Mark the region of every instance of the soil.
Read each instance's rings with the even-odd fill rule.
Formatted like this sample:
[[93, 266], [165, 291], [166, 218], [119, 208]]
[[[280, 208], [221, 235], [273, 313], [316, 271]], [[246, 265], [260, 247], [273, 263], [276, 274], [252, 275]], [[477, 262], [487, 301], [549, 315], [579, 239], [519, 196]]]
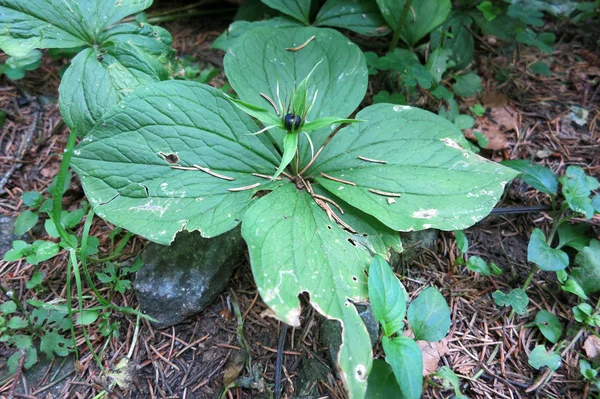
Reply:
[[[510, 315], [510, 309], [497, 307], [491, 295], [496, 290], [506, 291], [522, 286], [531, 267], [527, 260], [527, 244], [533, 227], [547, 228], [552, 220], [548, 212], [491, 216], [466, 231], [470, 244], [469, 255], [478, 255], [503, 269], [501, 277], [483, 277], [455, 263], [459, 255], [451, 232], [443, 232], [434, 245], [396, 271], [413, 299], [425, 286], [437, 286], [449, 302], [453, 323], [437, 365], [447, 365], [460, 375], [462, 393], [471, 398], [584, 398], [591, 387], [580, 376], [578, 362], [587, 333], [572, 339], [572, 349], [563, 355], [563, 366], [544, 383], [546, 372], [533, 369], [527, 362], [528, 355], [537, 344], [548, 345], [537, 329], [528, 328], [537, 310], [546, 309], [557, 315], [567, 331], [575, 328], [570, 310], [576, 303], [574, 296], [563, 293], [550, 273], [536, 273], [528, 291], [530, 299], [527, 316]], [[240, 376], [247, 377], [247, 388], [235, 387], [226, 394], [230, 398], [272, 398], [277, 348], [282, 325], [264, 314], [267, 309], [258, 295], [248, 262], [242, 262], [221, 298], [199, 315], [179, 325], [158, 332], [145, 320], [140, 325], [126, 389], [107, 384], [82, 337], [78, 337], [80, 358], [58, 397], [64, 398], [91, 398], [103, 390], [112, 398], [217, 398], [222, 393], [224, 373], [235, 371], [242, 347], [239, 341], [238, 322], [231, 303], [238, 303], [243, 319], [243, 334], [249, 345], [253, 373], [243, 369]], [[568, 42], [560, 42], [551, 58], [530, 48], [522, 49], [518, 57], [505, 53], [486, 38], [478, 38], [477, 69], [484, 78], [485, 95], [499, 97], [518, 111], [517, 125], [500, 129], [507, 143], [506, 148], [482, 151], [482, 155], [494, 160], [529, 159], [562, 174], [567, 165], [581, 165], [590, 175], [600, 176], [600, 135], [597, 122], [600, 115], [600, 85], [589, 83], [600, 75], [598, 54], [588, 51], [573, 35]], [[69, 131], [62, 125], [56, 101], [61, 70], [68, 61], [46, 57], [41, 68], [28, 73], [25, 79], [15, 82], [0, 77], [0, 108], [8, 114], [0, 136], [0, 214], [15, 217], [23, 208], [20, 198], [24, 191], [44, 191], [56, 174]], [[283, 358], [282, 398], [297, 396], [301, 385], [299, 377], [304, 359], [317, 360], [327, 371], [317, 384], [318, 397], [346, 398], [342, 385], [328, 360], [325, 346], [319, 340], [319, 318], [309, 306], [303, 307], [301, 328], [287, 330]], [[162, 25], [174, 35], [174, 46], [180, 54], [189, 54], [216, 67], [222, 67], [223, 52], [210, 49], [210, 44], [231, 23], [229, 15], [178, 20]], [[39, 267], [46, 274], [44, 289], [36, 292], [25, 289], [24, 282], [33, 275], [33, 267], [23, 262], [0, 262], [0, 281], [24, 299], [32, 297], [45, 302], [65, 297], [66, 251]], [[118, 372], [117, 365], [128, 352], [136, 334], [136, 318], [113, 313], [111, 320], [121, 322], [118, 337], [110, 338], [102, 360], [105, 367]], [[548, 205], [548, 198], [516, 180], [508, 188], [502, 206]], [[111, 245], [108, 234], [114, 227], [96, 217], [90, 233], [101, 238], [100, 253], [108, 253]], [[48, 392], [40, 389], [53, 382], [51, 373], [35, 385], [21, 385], [19, 398], [47, 398]], [[62, 204], [72, 211], [85, 197], [75, 175]], [[587, 126], [577, 126], [567, 117], [573, 104], [590, 110]], [[551, 63], [552, 77], [540, 77], [527, 72], [527, 66], [540, 59]], [[441, 389], [434, 377], [422, 396], [426, 398], [450, 398], [453, 391]], [[146, 242], [138, 237], [128, 243], [120, 261], [128, 261], [140, 252]], [[90, 326], [90, 340], [98, 353], [107, 340]], [[115, 304], [137, 307], [132, 291], [114, 298]], [[15, 350], [0, 343], [0, 369]], [[0, 398], [7, 394], [17, 381], [0, 379]], [[498, 85], [494, 71], [509, 69], [510, 79]], [[431, 98], [424, 96], [420, 106], [437, 109]], [[211, 84], [219, 87], [226, 82], [222, 72]], [[600, 220], [597, 216], [589, 222], [598, 231]], [[41, 230], [35, 230], [31, 238], [40, 238]], [[375, 347], [376, 357], [382, 358], [381, 348]], [[370, 84], [368, 98], [377, 91]], [[26, 373], [20, 382], [28, 382]]]

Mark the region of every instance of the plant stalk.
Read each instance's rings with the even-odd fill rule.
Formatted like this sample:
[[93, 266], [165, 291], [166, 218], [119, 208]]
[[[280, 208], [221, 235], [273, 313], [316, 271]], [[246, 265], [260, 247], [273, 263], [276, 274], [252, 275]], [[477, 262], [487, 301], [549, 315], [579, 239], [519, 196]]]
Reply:
[[413, 0], [407, 0], [402, 11], [401, 15], [395, 30], [394, 31], [394, 35], [389, 47], [388, 52], [392, 52], [397, 46], [399, 41], [400, 32], [404, 26], [408, 13], [412, 5]]

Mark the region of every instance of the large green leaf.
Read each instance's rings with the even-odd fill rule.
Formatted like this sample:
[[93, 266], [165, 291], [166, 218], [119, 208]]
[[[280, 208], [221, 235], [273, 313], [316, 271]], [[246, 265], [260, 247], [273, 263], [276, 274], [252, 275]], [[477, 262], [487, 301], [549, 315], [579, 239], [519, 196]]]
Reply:
[[328, 0], [320, 9], [315, 21], [315, 25], [320, 26], [327, 26], [348, 29], [363, 35], [372, 36], [386, 35], [390, 30], [383, 18], [375, 1], [373, 0]]
[[[410, 46], [414, 46], [417, 42], [444, 22], [448, 16], [451, 10], [451, 4], [450, 0], [418, 0], [412, 2], [411, 9], [408, 14], [400, 34], [401, 39]], [[391, 27], [395, 30], [397, 29], [406, 0], [376, 0], [385, 19]]]
[[[306, 27], [278, 30], [276, 35], [271, 28], [259, 28], [249, 31], [226, 55], [224, 61], [225, 71], [232, 86], [243, 101], [268, 109], [275, 114], [274, 109], [260, 93], [266, 94], [277, 103], [277, 86], [279, 86], [281, 100], [289, 99], [292, 92], [317, 64], [321, 62], [311, 76], [308, 86], [309, 104], [318, 88], [318, 95], [311, 112], [305, 120], [310, 121], [323, 117], [335, 116], [344, 118], [350, 115], [361, 102], [366, 92], [368, 70], [362, 51], [339, 32], [330, 29]], [[334, 130], [333, 126], [314, 131], [310, 133], [316, 151]], [[311, 157], [311, 148], [303, 134], [300, 138], [300, 166], [307, 164]], [[272, 129], [272, 135], [280, 145], [285, 131], [281, 129]], [[312, 36], [316, 37], [299, 51], [289, 51], [285, 49], [305, 44]], [[285, 111], [280, 110], [280, 118]]]
[[405, 336], [398, 336], [392, 339], [384, 336], [382, 339], [383, 348], [386, 355], [385, 361], [390, 364], [394, 372], [397, 381], [404, 398], [409, 399], [418, 399], [421, 397], [423, 376], [422, 378], [423, 366], [422, 353], [415, 341]]
[[238, 41], [241, 41], [242, 37], [250, 30], [262, 27], [280, 28], [295, 27], [302, 26], [300, 22], [288, 17], [275, 17], [270, 19], [250, 22], [245, 20], [241, 20], [233, 22], [224, 33], [223, 33], [212, 43], [211, 47], [225, 51], [228, 51], [235, 46]]
[[472, 20], [470, 16], [461, 12], [453, 12], [451, 16], [447, 19], [439, 29], [434, 30], [431, 34], [430, 44], [433, 49], [440, 47], [451, 50], [451, 60], [456, 61], [455, 69], [460, 70], [466, 68], [473, 59], [474, 45], [474, 40], [472, 35], [468, 28], [472, 24]]
[[[251, 173], [272, 175], [280, 161], [272, 146], [259, 136], [248, 135], [258, 129], [252, 120], [235, 106], [218, 90], [195, 82], [170, 81], [158, 83], [138, 89], [107, 113], [75, 149], [72, 164], [80, 178], [87, 195], [97, 214], [111, 222], [158, 243], [169, 244], [179, 230], [200, 230], [205, 238], [217, 235], [237, 226], [256, 191], [273, 187], [274, 183]], [[171, 166], [187, 167], [200, 166], [205, 170], [180, 170]], [[256, 187], [240, 191], [234, 190], [261, 183]], [[214, 176], [215, 173], [236, 180], [228, 180]]]
[[72, 0], [57, 1], [45, 0], [33, 0], [25, 2], [13, 0], [0, 0], [0, 28], [5, 33], [0, 35], [0, 48], [11, 54], [17, 54], [32, 48], [62, 48], [87, 47], [77, 55], [63, 77], [60, 88], [60, 109], [67, 125], [83, 136], [89, 132], [97, 120], [111, 107], [137, 87], [169, 78], [177, 66], [171, 46], [172, 37], [166, 30], [143, 23], [115, 24], [125, 16], [139, 12], [151, 5], [152, 0], [125, 0], [116, 2], [109, 0], [88, 1], [83, 3]]
[[52, 0], [0, 0], [0, 47], [11, 56], [24, 56], [36, 48], [73, 48], [96, 42], [100, 32], [127, 16], [144, 10], [152, 4], [152, 0], [102, 0], [90, 1], [64, 0], [60, 1]]
[[294, 326], [300, 325], [300, 310], [299, 293], [309, 293], [311, 305], [320, 313], [328, 318], [338, 320], [342, 325], [342, 344], [339, 351], [338, 358], [341, 374], [352, 397], [363, 397], [366, 390], [367, 375], [371, 367], [372, 355], [367, 331], [351, 301], [365, 301], [367, 297], [367, 279], [364, 271], [370, 265], [370, 256], [366, 249], [351, 242], [353, 236], [328, 219], [327, 215], [315, 202], [305, 190], [298, 190], [295, 185], [287, 183], [257, 201], [244, 215], [241, 233], [248, 245], [254, 278], [262, 298], [281, 320]]
[[[67, 125], [82, 135], [87, 134], [104, 113], [137, 87], [168, 79], [170, 75], [170, 69], [153, 57], [130, 43], [126, 44], [116, 42], [111, 44], [105, 49], [106, 53], [101, 54], [91, 48], [86, 48], [75, 57], [64, 75], [59, 88], [61, 113]], [[164, 48], [168, 50], [166, 43]]]
[[310, 24], [310, 16], [311, 0], [262, 0], [262, 2], [272, 8], [277, 10], [298, 20], [306, 24]]
[[404, 319], [406, 314], [408, 295], [405, 289], [393, 272], [389, 264], [380, 256], [376, 254], [369, 269], [369, 276], [368, 281], [370, 302], [376, 318], [382, 326], [385, 336], [389, 337], [395, 333], [402, 330], [404, 326]]
[[517, 174], [512, 170], [491, 162], [463, 148], [468, 148], [461, 132], [455, 125], [429, 112], [406, 106], [386, 104], [377, 104], [361, 111], [356, 117], [368, 121], [343, 128], [331, 141], [308, 172], [326, 189], [350, 204], [375, 217], [394, 230], [408, 231], [435, 228], [450, 230], [463, 229], [475, 223], [489, 213], [502, 193], [504, 185]]

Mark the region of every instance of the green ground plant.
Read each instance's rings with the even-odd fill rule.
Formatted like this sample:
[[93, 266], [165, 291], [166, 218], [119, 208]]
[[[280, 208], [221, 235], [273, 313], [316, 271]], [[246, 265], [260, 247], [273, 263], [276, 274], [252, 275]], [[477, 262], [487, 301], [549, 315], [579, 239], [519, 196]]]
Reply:
[[[258, 22], [238, 21], [214, 45], [228, 51], [224, 61], [225, 73], [239, 101], [203, 83], [172, 79], [181, 68], [174, 58], [169, 32], [144, 22], [119, 23], [123, 18], [148, 8], [150, 0], [99, 1], [87, 8], [73, 0], [0, 1], [0, 49], [17, 58], [37, 48], [82, 48], [64, 74], [60, 88], [60, 111], [71, 132], [56, 185], [62, 188], [70, 166], [78, 174], [90, 204], [80, 238], [67, 231], [75, 226], [63, 220], [62, 190], [54, 189], [50, 219], [69, 257], [67, 283], [75, 276], [81, 325], [96, 321], [106, 309], [140, 315], [133, 309], [117, 308], [99, 294], [87, 268], [90, 225], [95, 214], [124, 229], [158, 243], [169, 244], [180, 230], [199, 230], [205, 238], [217, 236], [241, 224], [250, 255], [253, 274], [261, 297], [279, 319], [296, 327], [300, 322], [300, 293], [307, 293], [316, 311], [343, 324], [342, 342], [337, 361], [351, 398], [365, 397], [372, 368], [392, 375], [403, 396], [419, 397], [422, 380], [419, 372], [406, 373], [406, 361], [419, 358], [414, 342], [400, 334], [406, 305], [403, 287], [397, 287], [396, 308], [376, 302], [377, 275], [399, 285], [384, 259], [402, 248], [398, 232], [425, 229], [462, 230], [489, 214], [516, 171], [475, 155], [461, 132], [472, 121], [459, 114], [455, 97], [469, 97], [481, 90], [480, 78], [468, 69], [473, 43], [468, 27], [474, 22], [480, 26], [507, 17], [514, 21], [514, 40], [548, 50], [551, 37], [539, 31], [540, 13], [522, 2], [473, 2], [481, 7], [465, 16], [447, 0], [407, 1], [328, 0], [318, 11], [310, 0], [287, 1], [265, 0], [265, 4], [285, 15]], [[379, 96], [387, 101], [356, 110], [365, 97], [369, 71], [393, 70], [408, 94], [423, 88], [444, 103], [438, 115], [403, 104], [397, 93]], [[447, 305], [437, 290], [428, 287], [408, 308], [408, 321], [417, 339], [438, 340], [446, 335], [449, 324]], [[370, 346], [353, 344], [370, 341], [354, 304], [370, 300], [384, 331], [383, 345], [389, 367], [374, 360]], [[342, 34], [326, 27], [345, 28], [364, 35], [393, 34], [388, 53], [380, 57], [367, 54]], [[108, 262], [96, 277], [118, 292], [127, 288], [126, 275], [135, 271], [135, 266], [118, 269]], [[561, 183], [568, 206], [576, 212], [589, 211], [589, 204], [580, 198], [581, 186], [568, 177]], [[81, 271], [100, 301], [102, 309], [83, 309]], [[22, 229], [30, 228], [41, 206], [33, 198]], [[564, 286], [585, 288], [574, 270], [564, 280]], [[474, 259], [471, 266], [494, 275], [495, 269]], [[30, 255], [20, 243], [9, 256], [20, 258]], [[557, 254], [535, 241], [532, 253]], [[541, 349], [536, 349], [535, 364], [547, 363]], [[421, 318], [429, 311], [440, 316], [430, 320]], [[68, 299], [66, 312], [71, 318], [75, 314]], [[440, 376], [452, 382], [452, 375], [444, 371]], [[594, 189], [586, 178], [587, 195]], [[586, 269], [585, 257], [578, 266]], [[396, 48], [400, 40], [407, 48]], [[388, 313], [399, 313], [392, 321]]]

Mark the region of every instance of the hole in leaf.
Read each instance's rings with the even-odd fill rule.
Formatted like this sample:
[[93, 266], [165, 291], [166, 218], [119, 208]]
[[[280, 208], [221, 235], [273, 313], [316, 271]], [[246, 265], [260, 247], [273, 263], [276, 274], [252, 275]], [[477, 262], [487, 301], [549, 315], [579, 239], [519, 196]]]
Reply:
[[349, 243], [350, 243], [355, 247], [357, 247], [357, 245], [355, 241], [351, 238], [349, 238], [347, 239]]
[[143, 187], [145, 191], [146, 197], [149, 197], [149, 190], [147, 186], [142, 184], [140, 185]]
[[174, 153], [167, 154], [160, 152], [159, 155], [168, 163], [172, 165], [176, 165], [179, 164], [179, 160], [180, 162], [178, 155]]
[[358, 280], [357, 276], [352, 276], [352, 280], [356, 282], [358, 281]]
[[368, 234], [367, 233], [363, 233], [362, 236], [364, 237], [368, 237]]
[[332, 230], [332, 226], [330, 225], [325, 226], [330, 230]]

